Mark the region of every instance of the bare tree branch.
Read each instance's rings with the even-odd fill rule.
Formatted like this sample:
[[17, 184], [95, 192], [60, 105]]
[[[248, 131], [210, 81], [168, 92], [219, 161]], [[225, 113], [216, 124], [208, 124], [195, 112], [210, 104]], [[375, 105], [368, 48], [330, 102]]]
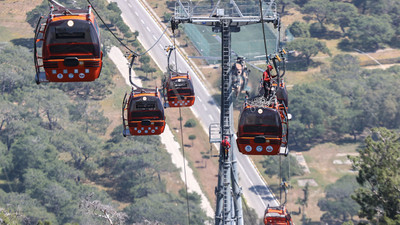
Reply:
[[86, 197], [80, 202], [79, 208], [83, 209], [87, 214], [91, 214], [97, 217], [103, 218], [108, 220], [107, 221], [111, 224], [109, 225], [124, 224], [125, 220], [126, 220], [127, 216], [125, 213], [119, 212], [112, 207], [113, 206], [103, 204], [98, 200], [91, 200], [93, 195], [93, 192], [92, 194]]

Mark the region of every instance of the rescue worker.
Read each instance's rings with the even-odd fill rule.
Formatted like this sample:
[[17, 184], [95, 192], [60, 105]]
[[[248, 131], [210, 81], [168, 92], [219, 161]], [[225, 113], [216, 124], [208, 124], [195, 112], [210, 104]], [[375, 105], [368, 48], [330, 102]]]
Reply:
[[228, 139], [228, 136], [225, 136], [224, 140], [222, 140], [221, 144], [224, 150], [225, 158], [226, 159], [228, 158], [229, 150], [231, 146]]
[[263, 73], [263, 81], [264, 97], [266, 97], [267, 98], [270, 93], [270, 91], [272, 84], [272, 78], [275, 77], [271, 75], [271, 70], [272, 72], [273, 68], [271, 65], [268, 65], [266, 70]]

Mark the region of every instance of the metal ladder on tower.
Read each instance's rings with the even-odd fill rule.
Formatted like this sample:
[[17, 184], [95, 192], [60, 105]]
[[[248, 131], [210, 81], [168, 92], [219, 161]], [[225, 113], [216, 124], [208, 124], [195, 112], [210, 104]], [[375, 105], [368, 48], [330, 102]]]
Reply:
[[[231, 35], [230, 26], [231, 20], [227, 19], [225, 20], [221, 20], [221, 31], [222, 47], [221, 51], [222, 59], [222, 73], [221, 82], [222, 86], [221, 93], [221, 127], [222, 139], [228, 137], [229, 141], [232, 142], [231, 125], [232, 127], [232, 100], [231, 96], [232, 92], [232, 85], [231, 78], [229, 73], [231, 60]], [[221, 145], [220, 150], [220, 160], [223, 167], [222, 173], [223, 187], [223, 205], [224, 219], [221, 223], [228, 224], [235, 224], [237, 223], [231, 220], [235, 220], [235, 210], [232, 209], [233, 204], [232, 203], [232, 170], [232, 155], [231, 148], [227, 158], [225, 155], [226, 153], [222, 151], [223, 147]]]
[[230, 76], [229, 72], [230, 68], [230, 61], [231, 45], [230, 20], [223, 20], [221, 25], [222, 35], [222, 86], [223, 84], [221, 96], [222, 100], [222, 106], [221, 121], [223, 121], [222, 126], [223, 126], [222, 131], [222, 135], [230, 135], [230, 129], [231, 125], [230, 116], [230, 106], [232, 103], [231, 99], [232, 85], [230, 80]]

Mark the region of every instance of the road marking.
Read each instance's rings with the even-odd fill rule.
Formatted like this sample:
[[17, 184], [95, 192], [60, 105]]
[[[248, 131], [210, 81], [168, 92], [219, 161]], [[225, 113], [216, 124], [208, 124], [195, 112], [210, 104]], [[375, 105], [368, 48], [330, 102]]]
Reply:
[[146, 23], [142, 20], [144, 19], [141, 19], [141, 23], [144, 24]]
[[137, 15], [135, 16], [139, 16], [139, 15], [137, 11], [133, 12]]
[[213, 120], [213, 118], [211, 114], [207, 115]]
[[206, 105], [203, 105], [203, 107], [206, 111], [207, 109]]
[[160, 48], [164, 50], [164, 46], [163, 48], [162, 44], [159, 44]]
[[150, 32], [151, 31], [147, 25], [146, 29]]
[[[252, 163], [251, 159], [247, 156], [244, 157], [248, 162], [254, 169], [254, 170], [258, 175], [256, 176], [258, 179], [260, 181], [266, 186], [269, 191], [269, 195], [267, 196], [271, 196], [274, 200], [273, 201], [277, 206], [280, 205], [276, 197], [272, 191], [269, 186], [266, 182], [262, 177], [259, 171], [256, 167], [254, 163]], [[244, 173], [245, 173], [246, 177], [250, 177], [247, 174], [246, 170]], [[235, 139], [237, 139], [236, 133], [234, 136]]]
[[129, 2], [128, 5], [131, 9], [132, 7], [132, 6]]
[[[238, 164], [241, 168], [244, 173], [245, 176], [248, 180], [253, 187], [254, 185], [255, 184], [251, 181], [243, 167], [239, 162]], [[255, 192], [257, 197], [259, 198], [261, 202], [265, 209], [266, 207], [266, 206], [262, 198], [256, 189], [254, 189], [254, 193]]]
[[157, 38], [154, 34], [153, 37], [156, 41], [157, 39]]
[[202, 102], [201, 98], [199, 97], [197, 97], [197, 100], [201, 102]]

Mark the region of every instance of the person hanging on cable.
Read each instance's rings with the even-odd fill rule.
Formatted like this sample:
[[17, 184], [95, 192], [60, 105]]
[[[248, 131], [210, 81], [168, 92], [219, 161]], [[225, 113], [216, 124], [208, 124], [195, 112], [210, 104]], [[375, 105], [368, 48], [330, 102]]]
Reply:
[[281, 184], [282, 189], [284, 190], [285, 194], [287, 194], [288, 190], [290, 187], [289, 183], [287, 181], [283, 180]]
[[229, 154], [229, 150], [231, 146], [229, 142], [228, 136], [225, 136], [224, 140], [222, 140], [221, 144], [224, 150], [225, 158], [226, 159], [227, 159]]

